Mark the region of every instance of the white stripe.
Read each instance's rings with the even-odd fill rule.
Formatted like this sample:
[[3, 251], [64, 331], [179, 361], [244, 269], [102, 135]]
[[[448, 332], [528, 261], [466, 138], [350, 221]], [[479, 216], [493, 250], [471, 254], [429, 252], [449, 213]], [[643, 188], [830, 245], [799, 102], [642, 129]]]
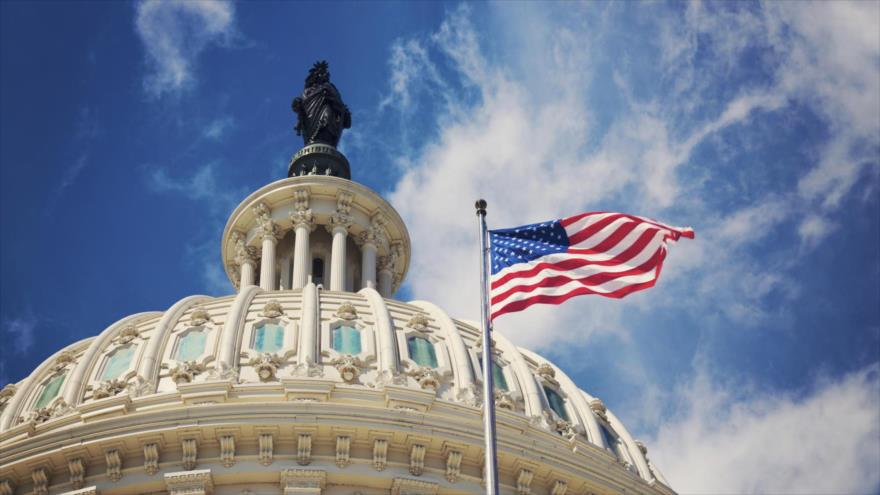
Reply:
[[[636, 222], [629, 218], [623, 217], [615, 220], [601, 229], [597, 232], [576, 244], [570, 245], [569, 247], [581, 249], [588, 249], [597, 245], [610, 236], [620, 228], [627, 224], [634, 223]], [[579, 232], [573, 232], [566, 229], [566, 232], [570, 239]]]
[[603, 219], [615, 215], [619, 215], [619, 213], [609, 212], [605, 213], [599, 213], [591, 215], [588, 215], [569, 225], [564, 227], [567, 233], [578, 232]]
[[[626, 262], [614, 265], [604, 266], [589, 265], [571, 269], [562, 270], [550, 268], [545, 268], [534, 275], [527, 278], [512, 278], [499, 287], [490, 289], [493, 295], [501, 294], [515, 286], [522, 285], [531, 285], [549, 276], [563, 275], [573, 278], [582, 278], [601, 273], [619, 273], [640, 266], [651, 258], [662, 247], [665, 232], [659, 231], [647, 245], [635, 256]], [[522, 271], [530, 269], [536, 264], [542, 262], [555, 263], [567, 259], [574, 259], [582, 257], [563, 253], [554, 253], [534, 260], [527, 264], [523, 263], [513, 266], [520, 266]], [[512, 271], [508, 269], [498, 273], [500, 277]], [[497, 280], [494, 275], [492, 280]]]
[[615, 292], [625, 287], [650, 281], [656, 279], [656, 274], [657, 268], [647, 273], [627, 276], [608, 281], [602, 284], [596, 285], [587, 285], [577, 281], [573, 281], [557, 287], [542, 287], [536, 288], [528, 292], [515, 293], [508, 298], [491, 306], [491, 313], [494, 314], [508, 305], [514, 302], [541, 295], [556, 296], [564, 295], [581, 288], [586, 287], [597, 293], [604, 294]]

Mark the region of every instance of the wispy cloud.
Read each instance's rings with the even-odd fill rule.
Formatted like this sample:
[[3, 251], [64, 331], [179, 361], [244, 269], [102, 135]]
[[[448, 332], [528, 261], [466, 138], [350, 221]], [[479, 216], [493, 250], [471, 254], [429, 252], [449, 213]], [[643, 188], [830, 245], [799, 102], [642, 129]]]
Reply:
[[235, 35], [235, 5], [231, 2], [220, 0], [144, 0], [136, 5], [136, 30], [145, 48], [149, 70], [143, 82], [144, 88], [150, 96], [156, 97], [171, 93], [176, 93], [193, 86], [196, 80], [197, 57], [210, 45], [227, 45]]
[[212, 121], [204, 128], [203, 135], [204, 138], [216, 141], [223, 137], [228, 132], [234, 128], [235, 122], [233, 118], [229, 116], [223, 116]]
[[711, 379], [705, 370], [699, 371], [695, 379], [678, 390], [674, 399], [680, 406], [669, 422], [661, 426], [655, 438], [649, 441], [649, 455], [680, 494], [777, 493], [819, 494], [838, 493], [875, 493], [880, 487], [880, 381], [880, 368], [876, 364], [837, 380], [821, 380], [804, 396], [757, 391], [744, 384], [720, 385]]
[[72, 185], [88, 163], [88, 158], [86, 154], [82, 154], [69, 168], [68, 167], [62, 177], [62, 179], [58, 186], [58, 191], [59, 193]]
[[2, 322], [2, 327], [9, 340], [5, 341], [11, 344], [10, 348], [17, 354], [22, 354], [27, 352], [32, 346], [34, 342], [35, 330], [39, 322], [37, 318], [31, 314], [28, 314], [14, 318], [4, 319]]

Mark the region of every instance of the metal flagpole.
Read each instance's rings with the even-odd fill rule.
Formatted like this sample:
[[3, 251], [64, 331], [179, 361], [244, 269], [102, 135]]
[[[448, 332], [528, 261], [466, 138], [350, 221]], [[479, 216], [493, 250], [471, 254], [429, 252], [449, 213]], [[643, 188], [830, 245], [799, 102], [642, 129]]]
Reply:
[[483, 356], [482, 363], [483, 385], [483, 418], [485, 449], [486, 494], [491, 495], [498, 495], [499, 491], [498, 478], [498, 469], [496, 451], [496, 433], [494, 387], [492, 369], [493, 358], [492, 343], [490, 336], [491, 328], [489, 317], [488, 282], [487, 260], [489, 249], [487, 240], [488, 234], [485, 219], [487, 202], [481, 198], [475, 205], [478, 218], [480, 233], [481, 287], [481, 327]]

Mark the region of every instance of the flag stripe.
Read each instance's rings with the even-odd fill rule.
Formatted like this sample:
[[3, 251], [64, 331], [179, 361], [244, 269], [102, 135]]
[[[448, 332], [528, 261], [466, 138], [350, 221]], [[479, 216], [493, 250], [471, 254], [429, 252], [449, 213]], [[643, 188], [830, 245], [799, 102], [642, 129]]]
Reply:
[[576, 295], [595, 294], [620, 299], [633, 292], [653, 286], [658, 278], [666, 256], [668, 242], [675, 242], [682, 237], [694, 238], [693, 229], [668, 226], [648, 218], [614, 212], [591, 212], [554, 221], [491, 232], [492, 270], [490, 294], [491, 318], [524, 309], [533, 304], [558, 304]]

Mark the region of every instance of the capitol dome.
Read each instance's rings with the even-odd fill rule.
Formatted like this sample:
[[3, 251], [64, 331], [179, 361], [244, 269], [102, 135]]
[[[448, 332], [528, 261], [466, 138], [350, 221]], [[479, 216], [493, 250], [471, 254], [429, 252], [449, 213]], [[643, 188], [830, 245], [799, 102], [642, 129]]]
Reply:
[[[410, 241], [403, 219], [377, 193], [347, 178], [348, 164], [331, 145], [309, 143], [292, 159], [290, 177], [267, 185], [250, 195], [233, 212], [223, 234], [221, 257], [236, 294], [227, 297], [189, 296], [162, 312], [139, 313], [117, 321], [93, 337], [58, 350], [23, 380], [2, 389], [0, 400], [0, 493], [181, 494], [475, 494], [484, 492], [480, 331], [476, 323], [455, 319], [431, 302], [393, 300], [410, 264]], [[665, 479], [648, 458], [646, 446], [634, 439], [602, 401], [579, 388], [561, 369], [534, 352], [514, 346], [501, 332], [492, 332], [497, 419], [499, 476], [502, 494], [673, 494]]]

